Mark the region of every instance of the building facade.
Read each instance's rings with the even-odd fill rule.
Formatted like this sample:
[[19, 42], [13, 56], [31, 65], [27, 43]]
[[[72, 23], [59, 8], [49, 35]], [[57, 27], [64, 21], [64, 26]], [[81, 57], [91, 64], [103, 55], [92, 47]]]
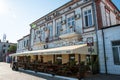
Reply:
[[[80, 61], [84, 61], [86, 64], [91, 62], [89, 61], [91, 61], [94, 63], [98, 58], [98, 50], [100, 50], [101, 49], [97, 47], [101, 45], [101, 44], [97, 42], [100, 41], [99, 37], [100, 35], [98, 30], [104, 27], [120, 23], [119, 11], [111, 1], [112, 0], [71, 0], [71, 1], [67, 3], [53, 11], [42, 17], [30, 24], [31, 28], [29, 37], [26, 38], [29, 40], [29, 45], [26, 46], [30, 47], [26, 49], [25, 44], [27, 42], [23, 41], [27, 39], [21, 38], [23, 39], [18, 40], [18, 47], [17, 52], [24, 52], [29, 50], [32, 51], [36, 51], [37, 55], [36, 57], [36, 54], [29, 55], [31, 56], [31, 61], [37, 60], [39, 60], [43, 62], [51, 62], [53, 63], [58, 62], [61, 64], [67, 63], [71, 61], [76, 61], [78, 64]], [[104, 60], [101, 52], [100, 52], [99, 56], [100, 70], [101, 73], [105, 73], [103, 66], [105, 66], [103, 61], [100, 60]], [[30, 53], [35, 53], [33, 52], [27, 52]]]
[[29, 44], [30, 41], [29, 34], [27, 35], [22, 38], [18, 40], [17, 47], [17, 52], [16, 50], [17, 53], [22, 52], [29, 51], [29, 46], [30, 42]]
[[[61, 65], [62, 64], [66, 63], [73, 59], [75, 61], [78, 63], [80, 59], [86, 63], [87, 63], [90, 61], [90, 57], [91, 53], [93, 56], [93, 60], [96, 60], [97, 55], [96, 34], [96, 26], [95, 15], [94, 4], [96, 3], [91, 0], [73, 0], [69, 2], [55, 10], [44, 16], [30, 24], [31, 28], [30, 33], [30, 42], [31, 50], [35, 51], [36, 50], [46, 50], [53, 49], [45, 54], [49, 54], [47, 55], [42, 55], [43, 62], [47, 62], [50, 61], [53, 63], [57, 61], [60, 61]], [[79, 45], [85, 45], [85, 47], [81, 47], [78, 52], [72, 52], [72, 49], [68, 51], [65, 50], [65, 48], [73, 46], [74, 47]], [[56, 52], [55, 51], [56, 47], [57, 49], [61, 48], [62, 49]], [[93, 43], [89, 46], [87, 46], [87, 42], [88, 44], [89, 42]], [[41, 60], [41, 56], [38, 56], [38, 59]], [[36, 58], [32, 57], [34, 61], [34, 59]], [[44, 52], [42, 53], [44, 54]]]
[[6, 57], [8, 52], [8, 50], [11, 45], [15, 45], [15, 43], [10, 43], [7, 41], [5, 42], [0, 42], [0, 61], [6, 61]]
[[[112, 27], [116, 25], [116, 24], [120, 24], [120, 12], [116, 6], [110, 1], [112, 0], [96, 0], [96, 5], [97, 17], [98, 29], [97, 33], [98, 31], [97, 37], [98, 35], [98, 43], [99, 59], [100, 69], [100, 73], [118, 74], [120, 74], [119, 66], [118, 66], [114, 64], [113, 55], [114, 57], [112, 47], [112, 41], [114, 41], [117, 37], [119, 41], [119, 34], [115, 34], [118, 33], [119, 33], [119, 28], [120, 30], [119, 26], [115, 27]], [[110, 26], [109, 28], [105, 28], [109, 26]]]
[[[101, 29], [103, 30], [99, 30], [98, 33], [99, 37], [98, 41], [99, 45], [99, 54], [100, 68], [100, 72], [103, 73], [114, 74], [118, 74], [119, 76], [120, 72], [120, 34], [119, 36], [120, 32], [120, 24], [116, 25], [115, 25], [104, 28]], [[111, 32], [112, 30], [112, 34]]]

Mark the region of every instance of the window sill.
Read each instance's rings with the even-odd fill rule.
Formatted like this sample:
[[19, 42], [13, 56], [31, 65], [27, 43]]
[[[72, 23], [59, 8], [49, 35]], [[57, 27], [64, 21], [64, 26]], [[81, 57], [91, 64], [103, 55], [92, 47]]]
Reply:
[[88, 27], [83, 27], [83, 29], [93, 28], [95, 26], [93, 25]]

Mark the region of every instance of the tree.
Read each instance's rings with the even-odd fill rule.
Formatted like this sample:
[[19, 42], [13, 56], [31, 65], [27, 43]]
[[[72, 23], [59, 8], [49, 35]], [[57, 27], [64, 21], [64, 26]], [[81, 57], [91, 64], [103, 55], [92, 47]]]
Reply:
[[8, 52], [13, 53], [15, 53], [17, 48], [17, 47], [16, 43], [15, 45], [11, 45], [8, 50]]

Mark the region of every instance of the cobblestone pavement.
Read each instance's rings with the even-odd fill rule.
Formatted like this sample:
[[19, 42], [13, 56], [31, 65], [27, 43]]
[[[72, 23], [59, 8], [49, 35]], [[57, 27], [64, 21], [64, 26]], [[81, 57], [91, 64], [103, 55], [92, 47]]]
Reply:
[[[40, 73], [34, 73], [33, 71], [25, 70], [16, 71], [12, 71], [9, 64], [7, 63], [0, 62], [0, 80], [77, 80], [79, 79], [74, 79], [72, 78], [66, 79], [63, 77], [59, 77], [57, 76], [53, 77], [49, 75], [44, 75]], [[85, 78], [82, 80], [120, 80], [120, 75], [110, 75], [100, 74], [96, 74], [98, 75], [93, 75]]]

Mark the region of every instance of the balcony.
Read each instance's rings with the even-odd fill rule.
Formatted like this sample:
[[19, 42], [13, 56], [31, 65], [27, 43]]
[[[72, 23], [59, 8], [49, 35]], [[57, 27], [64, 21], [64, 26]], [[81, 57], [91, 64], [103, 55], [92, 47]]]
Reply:
[[47, 43], [45, 41], [41, 41], [39, 42], [34, 42], [34, 45], [43, 45]]
[[55, 41], [60, 40], [59, 36], [58, 35], [54, 35], [56, 36], [48, 37], [46, 40], [46, 42], [51, 42]]
[[65, 39], [75, 37], [79, 37], [77, 38], [81, 37], [81, 36], [80, 32], [79, 32], [75, 30], [68, 31], [66, 30], [67, 31], [63, 31], [59, 37], [62, 39]]

